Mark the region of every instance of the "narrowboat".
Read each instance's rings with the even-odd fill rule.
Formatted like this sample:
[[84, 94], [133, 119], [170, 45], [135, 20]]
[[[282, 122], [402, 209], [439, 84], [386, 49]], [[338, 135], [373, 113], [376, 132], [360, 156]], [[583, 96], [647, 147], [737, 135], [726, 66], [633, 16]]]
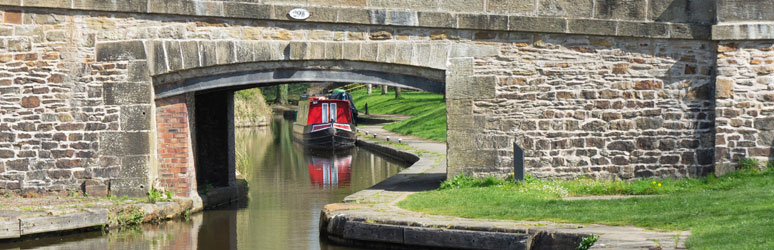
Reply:
[[305, 146], [310, 148], [325, 149], [338, 149], [354, 147], [356, 139], [356, 128], [350, 107], [351, 103], [347, 100], [338, 100], [328, 99], [324, 97], [315, 96], [310, 97], [306, 100], [299, 101], [296, 120], [293, 125], [293, 130], [294, 138]]

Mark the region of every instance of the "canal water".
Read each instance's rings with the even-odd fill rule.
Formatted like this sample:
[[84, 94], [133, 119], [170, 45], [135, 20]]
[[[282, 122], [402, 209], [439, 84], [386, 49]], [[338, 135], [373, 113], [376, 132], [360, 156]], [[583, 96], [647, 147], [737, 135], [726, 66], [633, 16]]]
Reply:
[[319, 238], [318, 227], [320, 211], [325, 204], [339, 202], [348, 195], [371, 186], [399, 172], [405, 165], [380, 156], [366, 150], [357, 148], [343, 152], [311, 152], [292, 141], [292, 122], [278, 119], [265, 128], [241, 128], [236, 130], [237, 172], [249, 182], [249, 200], [239, 203], [192, 215], [186, 220], [175, 220], [153, 225], [144, 225], [138, 228], [107, 233], [95, 232], [56, 237], [50, 237], [13, 244], [0, 244], [0, 249], [10, 248], [31, 249], [253, 249], [323, 249], [336, 250], [355, 249], [333, 245]]

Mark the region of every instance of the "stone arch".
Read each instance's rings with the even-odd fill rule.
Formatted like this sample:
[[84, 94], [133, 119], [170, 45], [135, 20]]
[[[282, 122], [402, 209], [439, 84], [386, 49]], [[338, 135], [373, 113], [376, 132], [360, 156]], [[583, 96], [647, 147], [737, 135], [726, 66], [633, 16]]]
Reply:
[[[111, 52], [110, 47], [135, 48], [121, 52], [131, 57], [132, 51], [143, 56], [147, 55], [149, 73], [154, 79], [154, 83], [168, 83], [200, 76], [229, 73], [279, 69], [324, 69], [342, 71], [370, 71], [404, 75], [425, 78], [443, 83], [450, 49], [450, 44], [434, 42], [408, 42], [404, 41], [376, 42], [298, 42], [262, 41], [154, 41], [133, 41], [100, 44], [106, 52]], [[104, 53], [108, 56], [115, 54]]]
[[383, 85], [426, 91], [436, 93], [445, 93], [445, 72], [442, 70], [412, 66], [360, 61], [306, 60], [290, 60], [286, 61], [269, 61], [213, 66], [200, 68], [165, 74], [154, 78], [155, 99], [160, 99], [181, 94], [219, 89], [241, 89], [282, 83], [305, 82], [341, 82], [364, 83]]
[[[368, 83], [423, 90], [438, 93], [446, 93], [448, 46], [441, 44], [396, 43], [296, 42], [252, 42], [248, 41], [204, 42], [146, 41], [142, 43], [147, 55], [147, 65], [153, 88], [156, 112], [158, 176], [161, 185], [181, 196], [196, 197], [197, 181], [202, 181], [197, 174], [197, 168], [213, 169], [228, 165], [224, 172], [230, 175], [218, 177], [223, 188], [235, 188], [233, 140], [233, 128], [224, 123], [233, 124], [233, 90], [292, 82], [319, 82], [323, 81]], [[213, 143], [204, 138], [230, 138]], [[204, 135], [204, 126], [209, 126], [205, 129], [212, 135]], [[208, 150], [216, 153], [206, 156]], [[207, 101], [208, 105], [197, 105]]]

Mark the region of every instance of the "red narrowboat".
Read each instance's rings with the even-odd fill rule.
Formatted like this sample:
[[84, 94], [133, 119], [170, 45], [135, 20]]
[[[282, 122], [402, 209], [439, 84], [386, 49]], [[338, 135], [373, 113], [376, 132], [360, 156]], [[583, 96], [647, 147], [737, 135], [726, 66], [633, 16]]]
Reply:
[[296, 120], [293, 126], [293, 133], [295, 138], [306, 146], [311, 148], [330, 149], [337, 149], [354, 147], [356, 139], [356, 129], [348, 100], [339, 100], [327, 99], [323, 97], [311, 97], [307, 100], [299, 101]]

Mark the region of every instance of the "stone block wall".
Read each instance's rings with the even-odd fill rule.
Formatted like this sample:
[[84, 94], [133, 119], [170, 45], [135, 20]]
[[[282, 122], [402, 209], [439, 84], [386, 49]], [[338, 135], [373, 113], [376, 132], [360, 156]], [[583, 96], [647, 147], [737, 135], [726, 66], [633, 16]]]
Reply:
[[143, 193], [141, 186], [148, 188], [148, 172], [154, 161], [151, 157], [151, 105], [152, 95], [148, 76], [139, 78], [127, 77], [146, 65], [124, 58], [97, 61], [95, 54], [96, 32], [92, 28], [112, 28], [95, 18], [51, 14], [47, 11], [36, 12], [4, 7], [1, 11], [3, 22], [0, 26], [0, 108], [0, 189], [21, 190], [47, 190], [54, 191], [79, 188], [86, 179], [112, 187], [117, 195]]
[[585, 175], [600, 178], [681, 177], [702, 175], [712, 170], [713, 164], [713, 136], [714, 102], [712, 95], [714, 79], [713, 72], [715, 52], [713, 42], [689, 41], [514, 33], [508, 35], [509, 43], [501, 43], [493, 55], [472, 58], [474, 80], [471, 84], [485, 90], [493, 87], [493, 92], [472, 94], [468, 101], [454, 95], [449, 103], [449, 156], [450, 175], [459, 170], [474, 175], [504, 175], [512, 171], [512, 144], [516, 141], [525, 151], [526, 172], [539, 177], [570, 178]]
[[717, 101], [716, 116], [716, 127], [717, 132], [715, 141], [716, 165], [727, 165], [735, 163], [739, 158], [752, 157], [764, 161], [774, 160], [774, 41], [770, 40], [761, 41], [728, 41], [719, 43], [717, 48], [718, 52], [717, 58], [718, 70], [716, 94]]
[[[76, 44], [68, 43], [65, 33], [69, 27], [62, 26], [45, 30], [27, 24], [34, 19], [17, 10], [4, 10], [0, 37], [0, 59], [2, 70], [0, 74], [0, 117], [0, 188], [33, 190], [43, 187], [58, 190], [78, 184], [79, 179], [90, 178], [105, 180], [119, 176], [120, 159], [116, 157], [100, 158], [100, 131], [116, 130], [120, 126], [119, 107], [105, 107], [101, 102], [103, 92], [102, 85], [94, 84], [95, 78], [103, 78], [107, 81], [113, 81], [115, 72], [126, 71], [126, 64], [94, 64], [93, 59], [71, 56]], [[57, 21], [41, 17], [33, 20], [44, 23], [52, 23]], [[76, 86], [75, 81], [83, 83]]]

